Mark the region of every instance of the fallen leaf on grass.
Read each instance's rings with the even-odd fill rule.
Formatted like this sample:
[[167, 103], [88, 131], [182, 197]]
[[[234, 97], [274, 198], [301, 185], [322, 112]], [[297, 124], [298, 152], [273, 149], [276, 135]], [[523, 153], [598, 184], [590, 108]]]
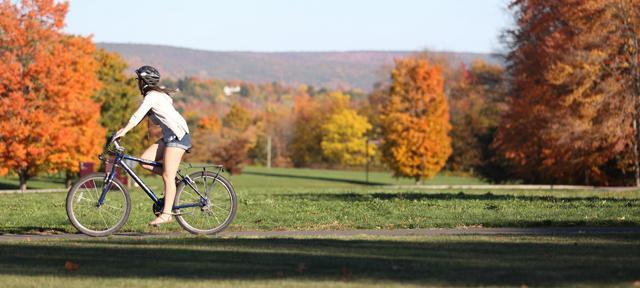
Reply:
[[349, 282], [350, 281], [352, 277], [352, 273], [349, 271], [345, 265], [343, 265], [341, 269], [341, 280], [345, 282]]
[[70, 261], [66, 261], [64, 265], [64, 268], [68, 271], [75, 271], [79, 269], [80, 267], [81, 266], [77, 263], [72, 262]]
[[298, 263], [296, 267], [295, 271], [299, 273], [303, 273], [307, 268], [305, 263]]

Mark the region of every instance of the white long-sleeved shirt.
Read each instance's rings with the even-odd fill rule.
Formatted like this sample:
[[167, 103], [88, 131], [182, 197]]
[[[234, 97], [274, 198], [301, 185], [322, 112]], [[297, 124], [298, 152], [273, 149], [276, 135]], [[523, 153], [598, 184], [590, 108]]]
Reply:
[[166, 138], [168, 132], [170, 131], [177, 136], [180, 141], [186, 133], [189, 133], [189, 129], [185, 120], [173, 106], [173, 99], [165, 93], [152, 90], [146, 94], [143, 101], [139, 107], [130, 118], [128, 126], [134, 127], [142, 120], [150, 109], [153, 113], [152, 120], [161, 126], [164, 135]]

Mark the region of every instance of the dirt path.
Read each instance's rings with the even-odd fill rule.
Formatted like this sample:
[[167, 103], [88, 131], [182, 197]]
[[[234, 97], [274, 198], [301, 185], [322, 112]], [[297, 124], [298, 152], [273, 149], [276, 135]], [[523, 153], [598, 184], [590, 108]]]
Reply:
[[[580, 235], [603, 234], [621, 234], [640, 233], [640, 227], [542, 227], [540, 228], [475, 228], [427, 229], [406, 229], [384, 230], [333, 230], [311, 231], [250, 231], [224, 232], [213, 237], [286, 237], [305, 236], [328, 237], [345, 237], [362, 235], [373, 236], [421, 236], [458, 235]], [[81, 234], [50, 234], [46, 235], [38, 234], [1, 234], [0, 241], [8, 241], [56, 239], [82, 239], [91, 237]], [[162, 237], [195, 237], [185, 232], [155, 234], [124, 232], [126, 233], [118, 233], [109, 237], [127, 238], [136, 239]]]

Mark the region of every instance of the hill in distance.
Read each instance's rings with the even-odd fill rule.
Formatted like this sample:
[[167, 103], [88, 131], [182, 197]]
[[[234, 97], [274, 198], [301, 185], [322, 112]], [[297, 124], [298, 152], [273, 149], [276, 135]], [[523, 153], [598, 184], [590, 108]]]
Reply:
[[[289, 85], [309, 84], [318, 87], [350, 89], [355, 88], [370, 92], [375, 82], [386, 79], [395, 58], [405, 57], [418, 51], [359, 51], [337, 52], [221, 52], [157, 45], [133, 44], [97, 43], [98, 47], [120, 54], [130, 65], [130, 72], [142, 65], [151, 65], [158, 68], [163, 76], [176, 79], [188, 76], [196, 76], [204, 79], [213, 78], [228, 80], [239, 80], [257, 83], [278, 82]], [[502, 64], [500, 58], [489, 54], [446, 52], [434, 52], [445, 57], [453, 64], [468, 63], [478, 58], [494, 64]]]

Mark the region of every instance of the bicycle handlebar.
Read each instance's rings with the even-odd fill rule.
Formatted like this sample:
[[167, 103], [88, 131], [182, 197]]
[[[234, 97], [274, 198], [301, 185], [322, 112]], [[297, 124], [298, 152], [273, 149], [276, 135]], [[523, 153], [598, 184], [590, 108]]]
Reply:
[[114, 139], [115, 133], [112, 133], [109, 139], [105, 145], [104, 149], [108, 151], [108, 147], [113, 143], [117, 151], [124, 151], [124, 147], [121, 146], [118, 142], [119, 137]]
[[113, 141], [114, 145], [118, 151], [124, 151], [124, 147], [121, 146], [117, 141], [117, 139], [116, 139], [114, 140]]

